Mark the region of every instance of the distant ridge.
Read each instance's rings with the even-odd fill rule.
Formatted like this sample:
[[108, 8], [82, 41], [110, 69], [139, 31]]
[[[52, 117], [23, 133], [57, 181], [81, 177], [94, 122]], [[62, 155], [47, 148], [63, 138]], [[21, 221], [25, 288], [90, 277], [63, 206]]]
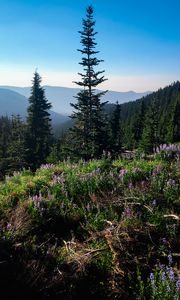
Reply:
[[[71, 88], [56, 86], [51, 86], [45, 85], [47, 86], [44, 86], [47, 99], [52, 103], [53, 107], [53, 111], [63, 114], [71, 114], [72, 110], [70, 103], [75, 103], [76, 101], [75, 97], [79, 90], [78, 88]], [[151, 93], [150, 91], [145, 92], [141, 93], [137, 93], [133, 91], [123, 92], [112, 91], [108, 91], [103, 97], [103, 101], [109, 101], [109, 103], [116, 103], [118, 100], [120, 104], [136, 100]], [[30, 87], [25, 87], [5, 86], [0, 86], [0, 88], [4, 88], [15, 92], [18, 93], [27, 98], [29, 97], [31, 89]]]
[[[13, 114], [15, 115], [19, 114], [20, 115], [22, 119], [25, 119], [27, 115], [28, 99], [24, 96], [15, 91], [5, 88], [1, 88], [0, 86], [0, 116], [7, 116], [11, 117]], [[58, 113], [51, 110], [50, 111], [53, 126], [64, 122], [68, 119], [66, 115], [63, 115]]]

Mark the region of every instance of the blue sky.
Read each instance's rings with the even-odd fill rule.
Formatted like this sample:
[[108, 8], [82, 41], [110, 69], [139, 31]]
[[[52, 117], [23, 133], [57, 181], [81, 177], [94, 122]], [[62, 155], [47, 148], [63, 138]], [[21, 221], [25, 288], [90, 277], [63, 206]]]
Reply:
[[29, 86], [36, 66], [43, 78], [43, 84], [75, 87], [72, 81], [77, 79], [77, 73], [82, 70], [78, 63], [81, 58], [81, 54], [75, 50], [80, 47], [80, 37], [77, 31], [82, 29], [82, 19], [85, 15], [87, 5], [92, 4], [94, 8], [94, 17], [96, 21], [97, 39], [97, 50], [100, 50], [99, 58], [104, 59], [104, 63], [100, 64], [99, 69], [105, 69], [108, 80], [100, 87], [120, 91], [134, 90], [136, 91], [155, 90], [180, 79], [180, 24], [179, 20], [180, 0], [153, 0], [149, 1], [141, 0], [89, 0], [0, 0], [0, 85], [12, 85]]

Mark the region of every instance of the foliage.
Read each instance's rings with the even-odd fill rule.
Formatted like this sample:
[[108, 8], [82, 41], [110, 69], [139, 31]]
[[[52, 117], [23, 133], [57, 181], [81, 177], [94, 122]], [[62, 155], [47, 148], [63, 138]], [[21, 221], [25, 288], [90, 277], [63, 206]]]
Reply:
[[[1, 232], [1, 239], [12, 244], [17, 261], [21, 262], [26, 273], [28, 282], [35, 279], [36, 273], [32, 264], [29, 268], [29, 262], [34, 260], [38, 263], [41, 276], [35, 285], [36, 291], [41, 285], [41, 295], [48, 299], [48, 293], [54, 300], [58, 293], [64, 293], [64, 298], [68, 292], [67, 287], [71, 286], [70, 292], [73, 297], [85, 296], [88, 289], [90, 298], [96, 297], [111, 299], [122, 299], [126, 297], [133, 299], [157, 299], [157, 297], [168, 297], [167, 291], [161, 280], [161, 273], [165, 271], [166, 285], [170, 284], [166, 266], [159, 270], [159, 260], [164, 266], [164, 258], [171, 251], [175, 263], [170, 267], [175, 279], [170, 288], [174, 294], [178, 282], [177, 271], [178, 267], [176, 255], [178, 247], [179, 208], [179, 161], [177, 157], [178, 147], [170, 145], [176, 154], [171, 157], [170, 163], [163, 156], [155, 154], [149, 158], [120, 159], [111, 160], [105, 157], [100, 160], [81, 160], [77, 163], [66, 161], [55, 164], [44, 164], [33, 174], [29, 171], [16, 172], [13, 176], [6, 176], [6, 181], [0, 184], [1, 194], [0, 198]], [[154, 274], [155, 293], [152, 287], [149, 278], [150, 273]], [[137, 263], [140, 267], [137, 276]], [[21, 278], [22, 283], [25, 278]], [[174, 299], [170, 297], [166, 299]]]
[[28, 115], [27, 122], [26, 145], [26, 159], [29, 166], [34, 170], [44, 162], [50, 150], [50, 141], [51, 133], [50, 114], [48, 111], [51, 107], [51, 105], [45, 97], [44, 90], [40, 85], [41, 81], [41, 78], [37, 72], [35, 72], [33, 80], [33, 84], [30, 98], [29, 99]]
[[106, 131], [105, 124], [105, 119], [103, 109], [105, 103], [101, 103], [100, 98], [106, 92], [97, 92], [95, 89], [98, 85], [105, 81], [104, 76], [100, 75], [105, 71], [95, 71], [95, 67], [99, 65], [102, 60], [97, 59], [94, 55], [98, 53], [95, 49], [96, 44], [95, 39], [95, 35], [98, 33], [94, 31], [95, 20], [94, 22], [93, 17], [93, 9], [91, 5], [87, 9], [86, 19], [83, 19], [83, 29], [84, 30], [80, 31], [81, 37], [81, 43], [83, 48], [79, 50], [83, 56], [80, 63], [83, 67], [84, 73], [78, 73], [82, 77], [81, 81], [76, 82], [79, 86], [83, 88], [76, 96], [77, 102], [76, 104], [71, 104], [75, 110], [71, 117], [75, 120], [75, 124], [71, 131], [71, 142], [73, 142], [73, 146], [72, 151], [75, 157], [81, 157], [85, 159], [89, 159], [95, 157], [99, 157], [102, 153], [105, 148], [105, 135]]

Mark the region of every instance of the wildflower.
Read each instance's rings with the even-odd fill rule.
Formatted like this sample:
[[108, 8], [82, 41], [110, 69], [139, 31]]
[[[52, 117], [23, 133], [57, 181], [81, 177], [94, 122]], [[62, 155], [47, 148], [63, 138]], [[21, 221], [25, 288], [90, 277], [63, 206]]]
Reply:
[[161, 239], [163, 244], [167, 244], [168, 242], [166, 238], [165, 237]]
[[170, 266], [172, 263], [172, 255], [170, 254], [168, 256], [168, 260]]
[[174, 281], [174, 272], [172, 268], [170, 268], [169, 272], [168, 276], [169, 274], [169, 279], [172, 281]]
[[132, 218], [133, 217], [133, 213], [132, 209], [128, 207], [129, 208], [126, 208], [123, 214], [125, 218]]
[[152, 203], [152, 206], [156, 206], [157, 205], [157, 201], [154, 199]]
[[132, 190], [133, 186], [132, 182], [129, 182], [128, 187], [130, 190], [131, 188]]
[[160, 173], [162, 169], [161, 165], [157, 165], [153, 171], [152, 174], [152, 176], [156, 176], [156, 175], [160, 174]]
[[127, 173], [128, 171], [125, 169], [121, 169], [119, 173], [119, 177], [124, 177]]
[[8, 231], [9, 230], [10, 230], [12, 226], [11, 222], [10, 224], [9, 222], [6, 227]]
[[55, 165], [53, 164], [42, 164], [40, 168], [41, 169], [46, 169], [44, 170], [53, 169]]
[[154, 290], [155, 286], [154, 275], [153, 273], [150, 273], [150, 279], [151, 285], [153, 288]]
[[176, 184], [175, 180], [171, 179], [169, 179], [166, 184], [167, 184], [167, 187], [172, 187], [176, 185]]
[[176, 292], [180, 292], [180, 276], [179, 274], [178, 279], [176, 283]]
[[166, 280], [166, 275], [164, 271], [161, 273], [161, 278], [163, 284]]

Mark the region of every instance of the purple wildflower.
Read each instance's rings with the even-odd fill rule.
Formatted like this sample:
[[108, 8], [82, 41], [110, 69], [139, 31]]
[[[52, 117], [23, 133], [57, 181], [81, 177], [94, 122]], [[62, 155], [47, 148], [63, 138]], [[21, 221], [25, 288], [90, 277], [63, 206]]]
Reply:
[[132, 182], [129, 182], [128, 187], [130, 190], [131, 188], [132, 190], [133, 186]]
[[150, 276], [151, 285], [154, 286], [154, 282], [155, 284], [154, 279], [154, 272], [153, 274], [151, 271]]
[[174, 281], [174, 272], [172, 268], [170, 268], [169, 272], [168, 276], [169, 274], [169, 279], [172, 281]]
[[6, 227], [8, 231], [9, 230], [10, 230], [12, 226], [11, 223], [8, 223]]
[[152, 206], [156, 206], [157, 205], [157, 201], [154, 199], [152, 203]]
[[172, 255], [170, 254], [168, 256], [168, 260], [170, 266], [172, 263]]
[[125, 169], [121, 169], [119, 173], [119, 177], [124, 177], [127, 173], [128, 171]]
[[176, 292], [180, 292], [180, 276], [179, 274], [178, 279], [176, 283]]
[[161, 278], [163, 284], [166, 280], [166, 275], [164, 271], [161, 273]]
[[168, 243], [166, 238], [163, 238], [161, 239], [163, 244], [167, 244]]
[[55, 165], [53, 164], [42, 164], [40, 168], [41, 169], [46, 169], [44, 170], [53, 169]]

